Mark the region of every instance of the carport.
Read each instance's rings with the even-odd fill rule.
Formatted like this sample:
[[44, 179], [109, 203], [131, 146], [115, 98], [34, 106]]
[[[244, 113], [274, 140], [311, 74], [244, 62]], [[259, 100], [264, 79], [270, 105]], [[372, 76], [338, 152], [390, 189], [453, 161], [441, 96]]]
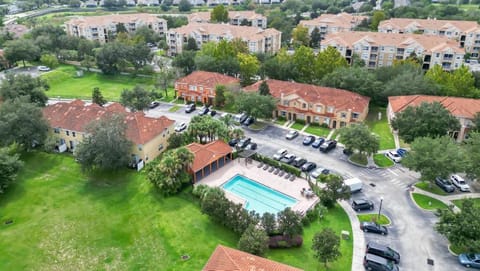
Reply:
[[195, 183], [205, 177], [216, 171], [221, 168], [228, 163], [233, 159], [232, 153], [232, 149], [229, 145], [222, 141], [218, 140], [210, 142], [204, 145], [197, 143], [188, 144], [187, 148], [194, 154], [194, 159], [193, 163], [189, 166], [189, 172], [193, 177], [193, 182]]

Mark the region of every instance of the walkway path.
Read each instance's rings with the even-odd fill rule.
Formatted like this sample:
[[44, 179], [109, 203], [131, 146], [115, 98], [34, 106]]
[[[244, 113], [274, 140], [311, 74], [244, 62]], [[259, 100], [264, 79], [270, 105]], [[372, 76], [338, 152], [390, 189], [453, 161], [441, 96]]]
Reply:
[[351, 237], [353, 240], [352, 270], [353, 271], [362, 270], [364, 269], [363, 264], [363, 258], [366, 245], [363, 231], [360, 230], [360, 223], [358, 219], [357, 214], [349, 205], [348, 201], [342, 200], [338, 201], [339, 205], [344, 209], [348, 216], [351, 223], [352, 230]]
[[463, 194], [447, 195], [440, 195], [429, 192], [419, 188], [415, 187], [413, 191], [412, 192], [425, 195], [438, 200], [442, 202], [448, 206], [452, 205], [454, 206], [453, 208], [454, 212], [458, 212], [462, 211], [451, 201], [467, 198], [480, 198], [480, 193], [467, 193]]

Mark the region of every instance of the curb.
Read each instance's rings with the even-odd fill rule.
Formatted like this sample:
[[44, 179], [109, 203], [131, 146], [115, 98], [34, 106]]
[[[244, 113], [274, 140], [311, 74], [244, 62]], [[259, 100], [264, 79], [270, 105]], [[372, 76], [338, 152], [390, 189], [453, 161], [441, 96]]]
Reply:
[[450, 254], [452, 254], [454, 256], [458, 257], [458, 254], [457, 254], [451, 250], [450, 246], [452, 245], [450, 244], [448, 244], [447, 248]]
[[[409, 195], [412, 201], [418, 209], [419, 209], [426, 212], [434, 213], [437, 210], [435, 209], [431, 210], [425, 209], [419, 206], [416, 202], [413, 197], [413, 193], [415, 193], [415, 189], [414, 191], [414, 189], [409, 191]], [[430, 198], [434, 198], [427, 195], [420, 193], [416, 193], [417, 194], [418, 194], [430, 197]]]

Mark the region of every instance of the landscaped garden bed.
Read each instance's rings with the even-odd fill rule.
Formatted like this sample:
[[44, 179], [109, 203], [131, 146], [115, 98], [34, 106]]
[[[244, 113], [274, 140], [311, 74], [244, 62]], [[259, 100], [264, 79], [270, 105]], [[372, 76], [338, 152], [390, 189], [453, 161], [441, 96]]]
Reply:
[[416, 193], [412, 193], [412, 196], [417, 205], [421, 208], [426, 210], [433, 211], [439, 209], [446, 209], [449, 207], [441, 201], [425, 195]]
[[422, 181], [415, 184], [415, 187], [419, 188], [425, 191], [433, 193], [439, 195], [447, 195], [447, 193], [435, 184], [431, 183], [427, 181]]
[[394, 162], [388, 158], [383, 154], [379, 154], [381, 153], [377, 154], [374, 154], [373, 157], [375, 164], [379, 167], [390, 167], [394, 165]]

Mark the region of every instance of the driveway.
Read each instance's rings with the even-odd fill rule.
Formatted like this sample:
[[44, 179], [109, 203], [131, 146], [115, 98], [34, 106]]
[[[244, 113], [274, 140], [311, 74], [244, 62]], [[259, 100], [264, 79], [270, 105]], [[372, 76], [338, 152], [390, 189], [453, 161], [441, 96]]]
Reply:
[[32, 77], [36, 77], [40, 76], [40, 75], [45, 72], [38, 71], [38, 68], [36, 67], [17, 67], [13, 68], [0, 72], [0, 80], [2, 80], [5, 78], [5, 74], [7, 73], [20, 74], [28, 74], [32, 76]]

